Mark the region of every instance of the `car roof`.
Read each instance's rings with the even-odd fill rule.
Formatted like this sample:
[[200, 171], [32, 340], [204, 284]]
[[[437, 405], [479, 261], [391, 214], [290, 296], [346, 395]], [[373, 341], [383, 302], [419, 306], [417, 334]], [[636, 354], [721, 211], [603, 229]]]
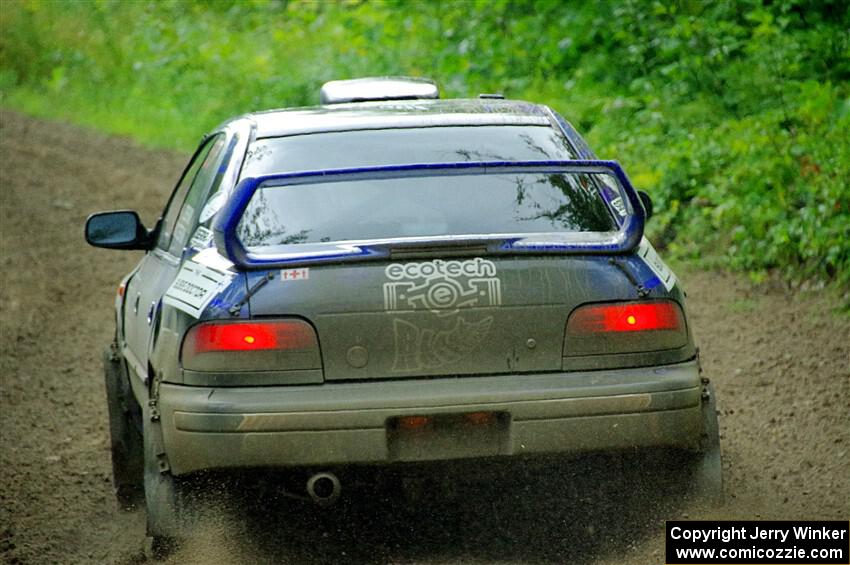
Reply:
[[551, 112], [547, 107], [522, 101], [491, 99], [449, 99], [445, 100], [397, 100], [374, 102], [360, 102], [322, 106], [270, 110], [247, 114], [239, 118], [249, 118], [256, 124], [256, 138], [274, 137], [324, 132], [377, 129], [455, 126], [520, 125], [556, 127]]

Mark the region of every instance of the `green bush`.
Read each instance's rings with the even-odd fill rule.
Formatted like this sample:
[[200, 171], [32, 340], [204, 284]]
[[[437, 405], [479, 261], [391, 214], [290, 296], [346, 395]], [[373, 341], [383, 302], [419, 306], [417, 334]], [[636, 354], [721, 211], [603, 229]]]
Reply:
[[135, 137], [154, 145], [190, 150], [202, 133], [229, 116], [253, 110], [316, 103], [320, 84], [329, 79], [386, 74], [425, 75], [437, 79], [448, 97], [490, 92], [547, 103], [571, 120], [602, 156], [622, 161], [636, 184], [652, 193], [658, 213], [649, 226], [652, 239], [682, 258], [744, 270], [758, 279], [775, 270], [792, 280], [821, 279], [850, 287], [850, 11], [843, 0], [792, 0], [720, 2], [634, 0], [586, 3], [490, 0], [433, 2], [179, 1], [80, 0], [75, 2], [6, 0], [0, 13], [0, 83], [3, 104], [39, 115], [62, 118]]

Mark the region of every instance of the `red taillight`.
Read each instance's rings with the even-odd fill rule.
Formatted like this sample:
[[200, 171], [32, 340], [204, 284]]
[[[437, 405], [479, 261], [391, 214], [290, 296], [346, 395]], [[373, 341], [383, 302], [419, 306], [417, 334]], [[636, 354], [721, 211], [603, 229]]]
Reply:
[[635, 303], [600, 305], [591, 305], [580, 308], [573, 313], [568, 324], [568, 333], [575, 335], [580, 335], [617, 332], [635, 332], [651, 330], [675, 330], [680, 328], [681, 322], [681, 316], [678, 306], [671, 302], [654, 302], [652, 303]]
[[233, 351], [282, 350], [301, 350], [317, 346], [313, 328], [303, 321], [289, 321], [246, 323], [212, 323], [199, 325], [191, 329], [186, 341], [191, 340], [191, 346], [196, 354], [218, 351]]
[[564, 347], [564, 357], [657, 351], [675, 349], [685, 346], [688, 342], [688, 335], [682, 310], [676, 302], [669, 300], [648, 301], [585, 305], [575, 309], [568, 319]]
[[298, 319], [269, 321], [217, 321], [201, 323], [191, 328], [184, 338], [182, 350], [182, 362], [184, 369], [199, 371], [277, 371], [321, 369], [321, 361], [317, 336], [312, 326], [305, 321]]

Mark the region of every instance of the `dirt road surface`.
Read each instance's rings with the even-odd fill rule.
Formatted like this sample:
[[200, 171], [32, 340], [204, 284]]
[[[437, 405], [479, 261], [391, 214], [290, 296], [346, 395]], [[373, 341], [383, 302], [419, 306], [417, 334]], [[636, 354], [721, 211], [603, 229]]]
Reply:
[[[637, 493], [626, 484], [609, 481], [608, 463], [576, 461], [541, 473], [518, 471], [489, 487], [467, 487], [450, 494], [425, 489], [419, 498], [355, 495], [328, 512], [279, 497], [250, 502], [241, 512], [208, 529], [171, 558], [171, 562], [396, 563], [663, 563], [663, 521], [677, 518], [850, 519], [850, 318], [833, 313], [837, 297], [827, 293], [792, 294], [777, 288], [753, 288], [740, 276], [685, 270], [679, 272], [688, 293], [690, 312], [707, 374], [717, 385], [728, 504], [719, 512], [687, 507], [674, 492]], [[111, 491], [106, 411], [99, 354], [113, 333], [112, 304], [116, 283], [139, 260], [140, 254], [91, 249], [82, 240], [83, 219], [92, 211], [121, 208], [137, 209], [149, 225], [163, 205], [186, 160], [186, 155], [144, 149], [127, 140], [3, 111], [0, 115], [1, 216], [0, 221], [0, 316], [0, 561], [11, 563], [140, 563], [144, 528], [143, 512], [118, 510]]]

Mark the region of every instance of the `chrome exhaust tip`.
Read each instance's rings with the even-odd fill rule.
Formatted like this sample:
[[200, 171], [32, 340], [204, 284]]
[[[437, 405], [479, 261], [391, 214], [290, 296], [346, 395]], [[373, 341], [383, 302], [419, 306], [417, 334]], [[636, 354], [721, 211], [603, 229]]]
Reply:
[[338, 478], [334, 474], [327, 472], [321, 472], [313, 475], [308, 479], [306, 489], [311, 500], [319, 506], [329, 506], [335, 503], [338, 499], [341, 493], [341, 484]]

